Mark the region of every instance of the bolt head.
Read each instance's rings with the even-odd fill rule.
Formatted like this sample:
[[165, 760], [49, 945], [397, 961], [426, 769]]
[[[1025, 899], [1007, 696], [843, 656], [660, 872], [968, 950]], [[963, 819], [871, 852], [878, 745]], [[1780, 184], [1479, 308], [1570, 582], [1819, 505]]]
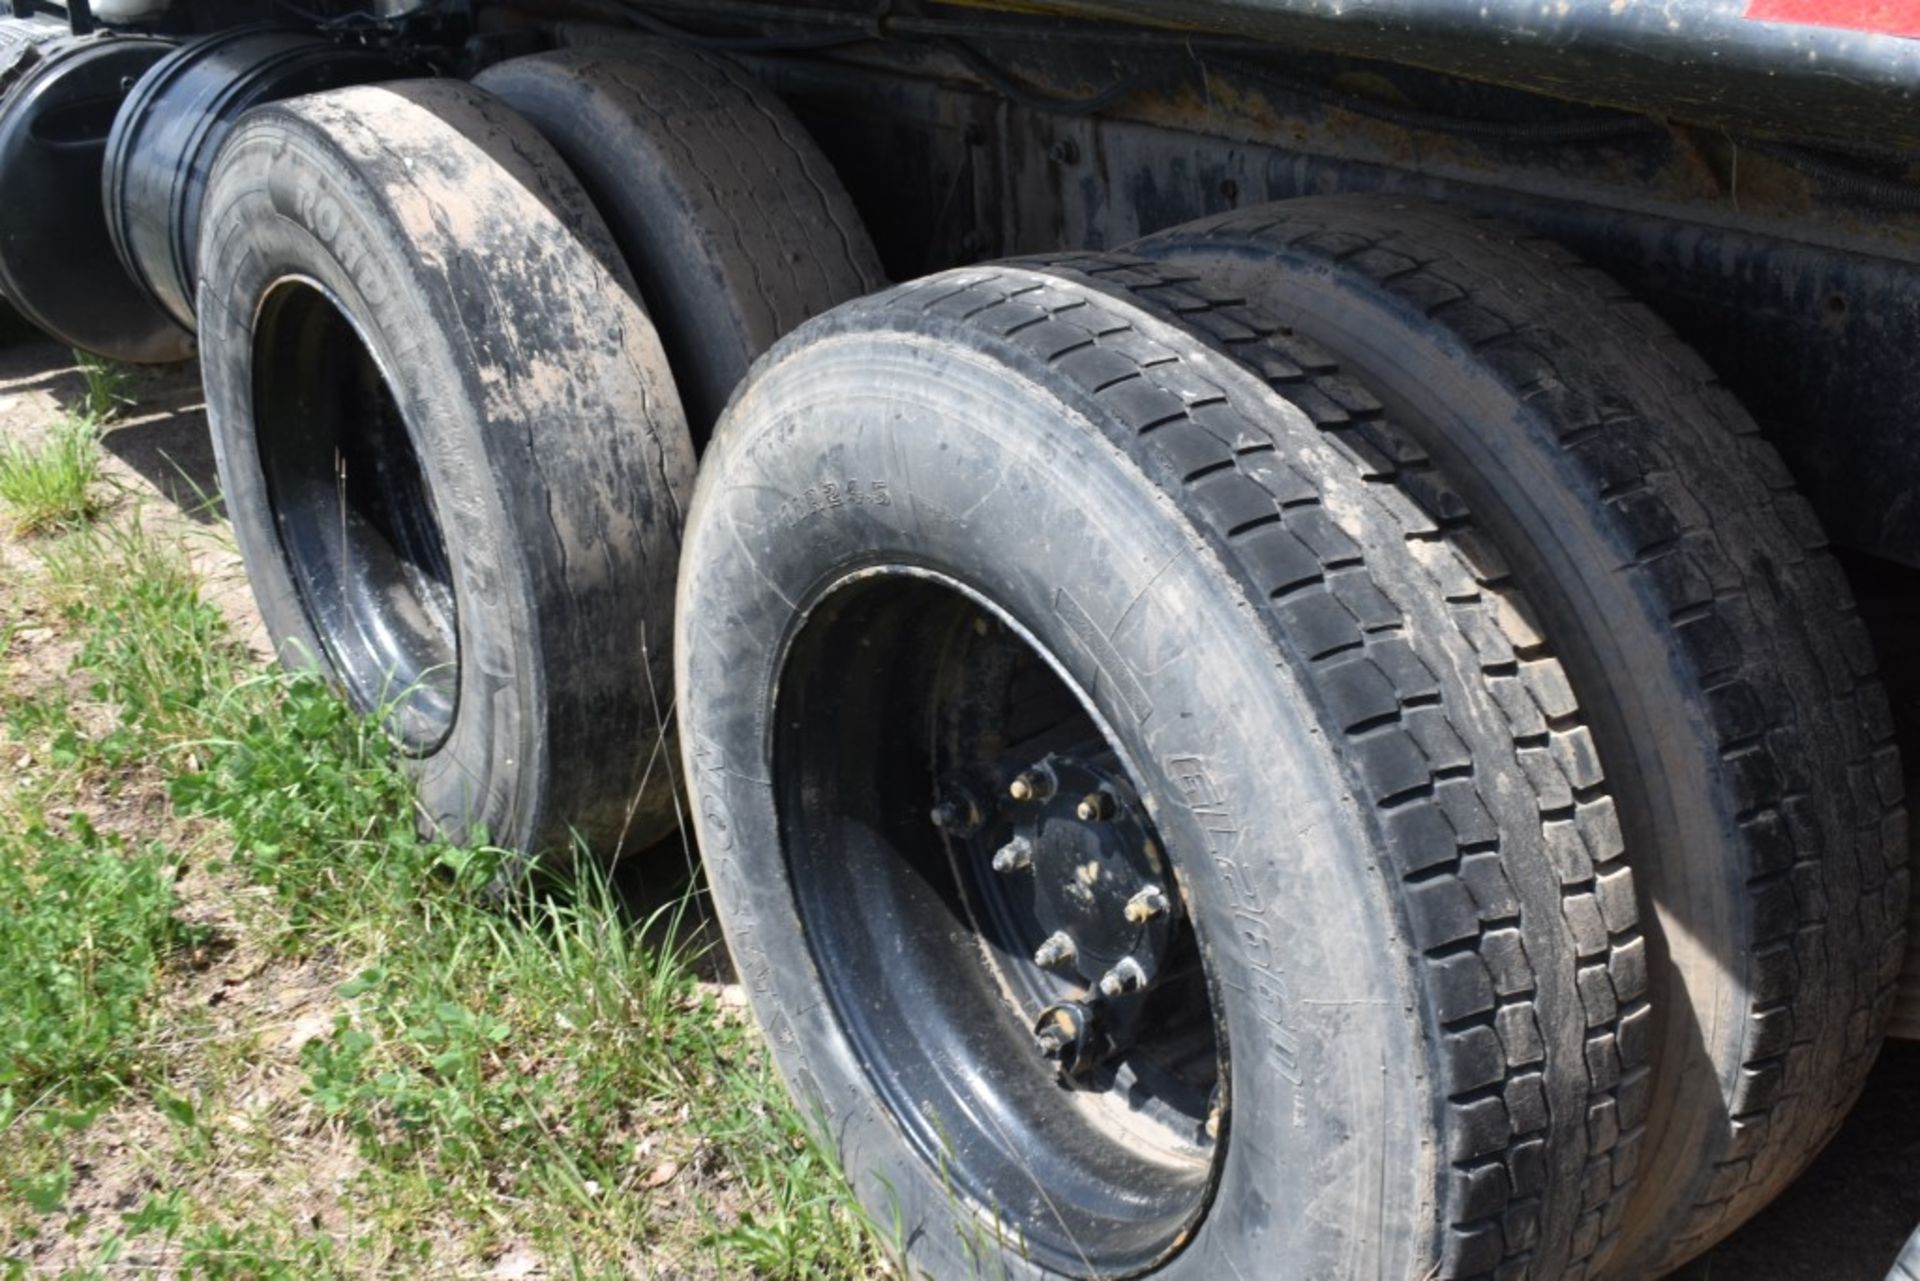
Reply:
[[1115, 809], [1113, 798], [1105, 792], [1092, 792], [1082, 799], [1076, 808], [1076, 815], [1083, 822], [1105, 821], [1113, 816]]
[[1125, 918], [1132, 924], [1143, 925], [1165, 914], [1170, 907], [1166, 893], [1157, 886], [1147, 886], [1132, 896], [1124, 907]]
[[1036, 964], [1048, 968], [1070, 963], [1077, 957], [1077, 947], [1072, 938], [1063, 931], [1056, 931], [1041, 943], [1034, 953], [1033, 959]]
[[1035, 1044], [1044, 1058], [1052, 1062], [1064, 1082], [1092, 1065], [1089, 1055], [1096, 1049], [1093, 1011], [1078, 1002], [1069, 1000], [1054, 1004], [1041, 1013], [1034, 1027]]
[[1109, 970], [1099, 981], [1098, 988], [1101, 994], [1109, 998], [1116, 998], [1134, 993], [1142, 989], [1146, 983], [1146, 972], [1133, 957], [1124, 957]]
[[1033, 847], [1026, 836], [1016, 835], [996, 852], [992, 861], [993, 870], [998, 873], [1007, 874], [1030, 869], [1033, 863]]
[[979, 808], [972, 798], [962, 789], [955, 788], [943, 791], [929, 811], [929, 820], [937, 828], [956, 837], [970, 836], [978, 830], [981, 822]]
[[1041, 766], [1021, 772], [1009, 785], [1009, 794], [1016, 802], [1045, 801], [1054, 794], [1055, 782], [1050, 772]]

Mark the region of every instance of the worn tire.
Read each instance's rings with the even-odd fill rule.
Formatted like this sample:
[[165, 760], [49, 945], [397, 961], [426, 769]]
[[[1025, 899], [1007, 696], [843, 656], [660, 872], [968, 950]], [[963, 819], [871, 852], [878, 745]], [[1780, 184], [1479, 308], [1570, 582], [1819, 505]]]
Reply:
[[829, 163], [785, 105], [738, 64], [718, 54], [645, 40], [614, 38], [601, 49], [567, 49], [509, 60], [486, 70], [474, 81], [532, 122], [573, 168], [611, 228], [661, 332], [698, 444], [703, 442], [751, 362], [787, 332], [818, 313], [882, 285], [884, 278], [864, 226]]
[[[435, 81], [341, 90], [263, 107], [247, 115], [220, 152], [205, 199], [199, 304], [207, 401], [224, 494], [268, 630], [292, 662], [318, 664], [365, 708], [395, 700], [388, 721], [412, 755], [423, 813], [439, 829], [558, 859], [580, 844], [605, 857], [665, 834], [676, 810], [664, 745], [673, 572], [694, 457], [663, 353], [605, 228], [557, 156], [524, 121], [471, 86]], [[382, 593], [363, 605], [355, 572], [373, 575], [392, 562], [440, 573], [409, 607], [444, 611], [442, 646], [454, 659], [393, 695], [394, 679], [377, 640], [413, 625]], [[327, 534], [329, 447], [353, 505], [353, 545]], [[376, 416], [386, 425], [373, 446], [347, 431]], [[339, 385], [374, 387], [333, 415]], [[412, 468], [416, 488], [384, 489]], [[349, 491], [354, 473], [376, 477]]]
[[1709, 1247], [1777, 1193], [1828, 1139], [1856, 1095], [1877, 1050], [1899, 962], [1907, 889], [1900, 767], [1868, 637], [1815, 518], [1749, 417], [1690, 349], [1614, 283], [1552, 243], [1435, 205], [1366, 197], [1293, 201], [1194, 223], [1141, 241], [1132, 250], [1267, 308], [1334, 353], [1453, 480], [1535, 601], [1589, 717], [1620, 811], [1647, 921], [1656, 922], [1652, 997], [1659, 1020], [1643, 1177], [1622, 1229], [1619, 1275], [1654, 1275]]
[[[903, 1222], [911, 1268], [946, 1277], [1002, 1267], [1012, 1276], [1078, 1275], [1076, 1261], [1007, 1245], [986, 1265], [971, 1255], [1005, 1200], [959, 1196], [880, 1101], [858, 1055], [792, 872], [777, 725], [788, 723], [786, 653], [837, 584], [895, 562], [962, 582], [1031, 632], [1071, 675], [1137, 766], [1212, 966], [1234, 1055], [1228, 1143], [1210, 1209], [1152, 1268], [1164, 1276], [1584, 1276], [1628, 1187], [1647, 1021], [1630, 881], [1585, 733], [1576, 723], [1528, 727], [1492, 691], [1487, 653], [1504, 648], [1503, 678], [1534, 669], [1550, 691], [1558, 668], [1470, 564], [1469, 539], [1444, 532], [1314, 420], [1359, 392], [1332, 375], [1277, 389], [1215, 352], [1218, 333], [1257, 332], [1276, 366], [1301, 353], [1283, 333], [1137, 267], [1087, 257], [945, 273], [838, 309], [777, 346], [741, 392], [718, 432], [697, 492], [682, 569], [676, 655], [689, 775], [710, 882], [740, 972], [786, 1080], [819, 1116], [876, 1215]], [[982, 1021], [980, 1063], [1019, 1057]], [[859, 657], [888, 689], [882, 645]], [[878, 1008], [892, 993], [862, 990], [860, 1009]]]

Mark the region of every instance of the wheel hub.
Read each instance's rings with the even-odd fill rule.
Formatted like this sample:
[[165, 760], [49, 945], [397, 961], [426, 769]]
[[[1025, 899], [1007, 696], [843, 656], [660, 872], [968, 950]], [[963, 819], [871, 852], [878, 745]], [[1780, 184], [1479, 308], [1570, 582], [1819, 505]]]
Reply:
[[1016, 906], [1029, 916], [1038, 954], [1052, 941], [1056, 957], [1035, 956], [1035, 963], [1111, 997], [1142, 990], [1161, 969], [1177, 918], [1164, 882], [1164, 859], [1131, 788], [1117, 776], [1063, 754], [1052, 754], [1015, 777], [1004, 811], [1013, 835], [994, 854], [994, 868]]
[[1067, 1078], [1082, 1075], [1126, 1048], [1135, 1029], [1139, 1003], [1165, 972], [1182, 913], [1150, 818], [1110, 752], [1064, 751], [1003, 768], [1004, 782], [983, 802], [981, 788], [955, 783], [944, 789], [931, 814], [935, 824], [989, 864], [992, 908], [1003, 915], [1024, 985], [1045, 1005], [1034, 1026], [1037, 1049]]

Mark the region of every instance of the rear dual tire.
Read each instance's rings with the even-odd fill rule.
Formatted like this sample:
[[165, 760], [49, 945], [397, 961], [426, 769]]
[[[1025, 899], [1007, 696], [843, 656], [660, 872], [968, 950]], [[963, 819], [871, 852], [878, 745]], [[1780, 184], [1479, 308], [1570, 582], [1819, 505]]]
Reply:
[[740, 65], [717, 54], [656, 41], [614, 37], [599, 49], [574, 48], [508, 60], [484, 71], [474, 82], [531, 122], [565, 159], [607, 222], [660, 331], [699, 448], [752, 361], [804, 320], [885, 283], [866, 230], [830, 165], [783, 102]]
[[1692, 351], [1614, 283], [1549, 241], [1425, 202], [1344, 197], [1293, 201], [1207, 220], [1150, 237], [1128, 250], [1271, 312], [1334, 353], [1453, 482], [1540, 611], [1543, 631], [1561, 653], [1606, 765], [1653, 939], [1654, 1071], [1643, 1178], [1623, 1223], [1619, 1275], [1657, 1274], [1704, 1250], [1765, 1204], [1827, 1141], [1856, 1096], [1878, 1048], [1899, 966], [1907, 898], [1901, 772], [1871, 644], [1816, 519], [1750, 418]]
[[557, 156], [527, 124], [477, 90], [453, 82], [417, 82], [323, 94], [254, 110], [233, 132], [208, 187], [200, 249], [202, 366], [223, 490], [265, 623], [288, 660], [324, 671], [363, 709], [383, 713], [419, 778], [421, 810], [434, 828], [560, 862], [582, 847], [602, 856], [640, 847], [674, 829], [677, 809], [665, 747], [672, 584], [683, 508], [694, 468], [690, 438], [659, 342], [605, 228]]
[[[777, 347], [731, 408], [704, 466], [683, 563], [676, 653], [696, 820], [723, 927], [781, 1069], [833, 1138], [876, 1218], [902, 1223], [909, 1269], [944, 1276], [1002, 1267], [1012, 1276], [1446, 1275], [1581, 1275], [1603, 1249], [1630, 1176], [1646, 1025], [1631, 894], [1604, 806], [1582, 814], [1557, 772], [1582, 756], [1574, 739], [1527, 770], [1509, 716], [1485, 687], [1470, 626], [1434, 587], [1457, 548], [1420, 514], [1378, 494], [1305, 413], [1183, 327], [1245, 328], [1139, 269], [1104, 282], [1083, 265], [1008, 265], [938, 276], [840, 309]], [[1076, 877], [1074, 869], [982, 870], [1032, 802], [1007, 799], [1005, 753], [1049, 741], [969, 656], [1004, 632], [1035, 675], [1006, 686], [1077, 706], [1144, 797], [1198, 946], [1221, 1059], [1218, 1134], [1186, 1150], [1086, 1121], [1115, 1106], [1109, 1082], [1057, 1088], [1031, 1032], [1045, 994], [1093, 1003], [1091, 971], [1027, 982], [1033, 939], [984, 908], [1008, 875]], [[1557, 828], [1587, 863], [1586, 884], [1563, 885], [1544, 847]], [[1129, 1151], [1163, 1151], [1180, 1178], [1130, 1168]], [[1148, 1035], [1126, 1006], [1099, 1015]]]
[[[315, 96], [251, 111], [221, 151], [201, 220], [203, 361], [226, 498], [269, 631], [287, 654], [328, 674], [363, 709], [383, 713], [418, 775], [424, 813], [441, 830], [558, 862], [581, 850], [605, 860], [665, 838], [679, 825], [668, 650], [678, 532], [695, 451], [679, 388], [692, 396], [699, 437], [751, 360], [784, 329], [870, 286], [878, 270], [845, 194], [786, 109], [726, 59], [637, 44], [598, 55], [556, 53], [500, 63], [473, 85], [421, 82]], [[831, 228], [836, 249], [816, 256], [813, 240]]]

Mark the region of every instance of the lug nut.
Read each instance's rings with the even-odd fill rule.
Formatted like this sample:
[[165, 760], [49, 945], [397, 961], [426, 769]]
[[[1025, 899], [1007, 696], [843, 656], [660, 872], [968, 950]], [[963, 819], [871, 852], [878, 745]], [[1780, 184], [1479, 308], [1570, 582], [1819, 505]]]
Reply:
[[1007, 874], [1030, 869], [1033, 862], [1033, 851], [1031, 842], [1024, 836], [1016, 835], [998, 850], [993, 857], [992, 868], [996, 873]]
[[1050, 772], [1042, 768], [1025, 770], [1011, 782], [1008, 793], [1015, 801], [1045, 801], [1054, 794], [1055, 784]]
[[1056, 931], [1041, 943], [1033, 955], [1034, 964], [1048, 968], [1070, 963], [1077, 957], [1077, 947], [1071, 937], [1063, 931]]
[[1143, 925], [1167, 912], [1169, 905], [1166, 894], [1157, 886], [1148, 886], [1133, 895], [1125, 905], [1124, 912], [1127, 921], [1136, 925]]
[[972, 835], [980, 825], [979, 808], [963, 790], [956, 789], [943, 794], [929, 812], [929, 819], [935, 827], [953, 836], [964, 837]]
[[1100, 980], [1098, 986], [1100, 993], [1109, 998], [1116, 998], [1137, 992], [1145, 986], [1147, 977], [1143, 968], [1132, 956], [1121, 958]]
[[1102, 1039], [1097, 1029], [1095, 1012], [1080, 1002], [1068, 1000], [1051, 1005], [1039, 1016], [1034, 1029], [1035, 1043], [1043, 1057], [1053, 1063], [1062, 1081], [1068, 1081], [1094, 1065], [1099, 1055]]
[[1104, 821], [1112, 817], [1115, 809], [1113, 798], [1105, 792], [1094, 792], [1089, 794], [1080, 801], [1076, 809], [1077, 817], [1084, 822]]

